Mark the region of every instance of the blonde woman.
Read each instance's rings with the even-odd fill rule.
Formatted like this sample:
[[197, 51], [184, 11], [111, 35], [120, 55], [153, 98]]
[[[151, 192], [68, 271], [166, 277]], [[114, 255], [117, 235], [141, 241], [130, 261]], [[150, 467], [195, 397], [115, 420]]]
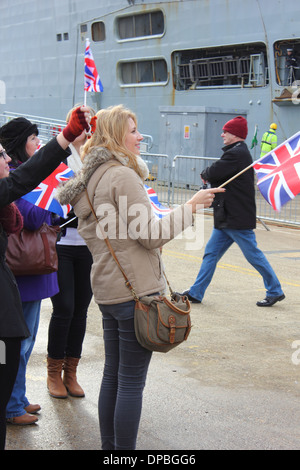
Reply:
[[[153, 213], [149, 199], [144, 187], [144, 181], [149, 174], [147, 166], [140, 156], [140, 144], [142, 137], [137, 128], [137, 117], [129, 110], [120, 105], [97, 112], [97, 127], [91, 139], [84, 145], [82, 154], [83, 164], [81, 173], [62, 188], [59, 197], [62, 203], [71, 202], [79, 219], [78, 231], [86, 241], [93, 257], [93, 263], [91, 277], [93, 294], [102, 314], [105, 351], [105, 363], [99, 399], [99, 412], [100, 430], [103, 450], [135, 450], [136, 442], [142, 407], [142, 397], [148, 368], [152, 353], [140, 346], [136, 338], [134, 328], [134, 301], [114, 260], [108, 250], [98, 225], [108, 236], [119, 261], [131, 282], [138, 296], [157, 293], [164, 289], [160, 247], [173, 238], [192, 223], [192, 214], [199, 205], [206, 207], [211, 205], [215, 193], [223, 190], [201, 190], [187, 203], [177, 208], [162, 219], [158, 220]], [[86, 186], [90, 198], [98, 217], [97, 223], [90, 208], [85, 191]]]

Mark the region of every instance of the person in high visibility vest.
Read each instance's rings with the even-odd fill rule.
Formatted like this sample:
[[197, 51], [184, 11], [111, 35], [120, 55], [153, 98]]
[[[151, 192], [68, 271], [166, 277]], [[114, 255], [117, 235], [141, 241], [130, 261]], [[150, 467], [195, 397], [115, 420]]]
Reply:
[[266, 154], [272, 150], [277, 147], [277, 138], [276, 131], [277, 127], [276, 123], [272, 123], [269, 130], [263, 134], [261, 142], [261, 152], [260, 157], [262, 157]]

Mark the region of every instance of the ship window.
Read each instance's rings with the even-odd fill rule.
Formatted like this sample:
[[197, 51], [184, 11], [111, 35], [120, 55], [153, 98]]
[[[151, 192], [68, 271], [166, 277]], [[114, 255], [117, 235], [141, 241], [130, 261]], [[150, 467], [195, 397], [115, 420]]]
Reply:
[[158, 35], [162, 35], [164, 31], [164, 17], [162, 11], [154, 11], [146, 13], [138, 14], [129, 16], [119, 17], [117, 21], [119, 38], [123, 40], [128, 39], [144, 37]]
[[147, 84], [166, 84], [168, 77], [166, 60], [162, 59], [153, 59], [149, 60], [126, 62], [119, 63], [120, 72], [120, 76], [122, 84], [126, 85]]
[[60, 41], [62, 41], [62, 34], [60, 33], [56, 35], [58, 36], [56, 36], [57, 38], [58, 43]]
[[196, 89], [207, 87], [262, 87], [267, 85], [269, 81], [266, 48], [265, 44], [261, 43], [252, 43], [247, 44], [228, 46], [220, 46], [217, 48], [212, 48], [185, 50], [173, 52], [172, 57], [174, 85], [177, 90]]
[[64, 33], [64, 34], [63, 37], [64, 35], [64, 40], [69, 40], [69, 33]]
[[105, 39], [105, 24], [101, 21], [100, 21], [92, 24], [91, 30], [92, 34], [92, 40], [95, 42], [104, 41]]
[[80, 28], [81, 33], [83, 33], [87, 32], [87, 28], [88, 30], [87, 25], [88, 24], [82, 24], [81, 23]]
[[291, 40], [284, 40], [278, 41], [274, 43], [274, 54], [275, 64], [276, 80], [279, 85], [286, 86], [293, 86], [293, 82], [300, 80], [300, 38], [295, 38]]

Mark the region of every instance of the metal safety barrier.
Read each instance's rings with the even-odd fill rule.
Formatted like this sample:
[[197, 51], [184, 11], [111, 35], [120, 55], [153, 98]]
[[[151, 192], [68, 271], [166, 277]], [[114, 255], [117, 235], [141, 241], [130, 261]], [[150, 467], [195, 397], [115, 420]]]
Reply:
[[171, 187], [171, 168], [169, 163], [169, 159], [168, 155], [164, 154], [157, 154], [145, 153], [141, 152], [141, 156], [146, 163], [149, 169], [149, 176], [145, 183], [147, 185], [154, 189], [157, 195], [160, 202], [168, 206], [172, 206]]
[[[162, 160], [156, 169], [164, 167], [164, 172], [160, 171], [154, 172], [155, 180], [148, 183], [156, 192], [161, 203], [171, 206], [182, 204], [191, 198], [193, 194], [201, 188], [203, 184], [200, 173], [218, 159], [213, 158], [196, 156], [176, 155], [171, 161], [168, 155], [150, 154], [144, 153], [141, 157], [150, 165], [157, 160], [158, 162], [163, 157], [163, 163]], [[300, 226], [300, 202], [299, 195], [282, 207], [279, 213], [274, 211], [261, 194], [256, 186], [256, 196], [257, 216], [258, 220], [268, 222], [283, 224], [287, 224], [293, 226]], [[169, 180], [165, 179], [169, 173]], [[211, 212], [211, 209], [206, 210]]]
[[[169, 155], [149, 153], [153, 142], [151, 135], [142, 134], [144, 138], [141, 156], [147, 164], [149, 168], [150, 174], [146, 184], [152, 187], [157, 194], [158, 198], [161, 203], [171, 207], [184, 203], [190, 199], [194, 193], [200, 189], [203, 185], [200, 175], [200, 173], [218, 159], [198, 156], [177, 155], [172, 159]], [[256, 187], [257, 218], [262, 221], [284, 224], [295, 226], [300, 226], [300, 200], [298, 195], [284, 206], [283, 206], [280, 212], [276, 212], [261, 195], [260, 191]], [[26, 118], [37, 125], [39, 130], [39, 136], [43, 144], [62, 131], [66, 124], [65, 121], [51, 119], [30, 115], [21, 115], [16, 113], [4, 112], [0, 117], [0, 126], [12, 119], [22, 116]], [[207, 211], [213, 211], [209, 208]]]

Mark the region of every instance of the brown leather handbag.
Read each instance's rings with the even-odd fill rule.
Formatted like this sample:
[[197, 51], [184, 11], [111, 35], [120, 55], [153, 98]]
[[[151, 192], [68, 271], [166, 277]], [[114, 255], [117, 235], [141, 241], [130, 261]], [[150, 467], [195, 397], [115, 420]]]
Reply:
[[153, 351], [166, 353], [180, 344], [188, 338], [191, 328], [191, 324], [190, 313], [191, 309], [189, 300], [185, 297], [176, 296], [173, 292], [170, 300], [164, 296], [144, 296], [140, 298], [133, 298], [136, 302], [135, 307], [135, 314], [134, 318], [135, 332], [138, 342], [146, 349]]
[[[103, 233], [101, 225], [98, 224], [106, 244], [110, 252], [118, 266], [125, 280], [125, 284], [130, 291], [135, 301], [135, 309], [134, 318], [135, 332], [138, 342], [145, 348], [151, 351], [161, 352], [165, 353], [176, 347], [188, 338], [191, 330], [191, 320], [190, 316], [191, 308], [190, 303], [187, 296], [180, 296], [172, 290], [165, 275], [170, 291], [170, 300], [164, 296], [157, 295], [138, 297], [119, 262], [108, 238]], [[98, 220], [86, 188], [86, 195], [93, 214], [97, 222]]]
[[14, 234], [8, 235], [8, 244], [6, 252], [6, 262], [15, 276], [49, 274], [58, 270], [58, 258], [56, 248], [57, 237], [60, 231], [60, 226], [51, 226], [45, 223], [37, 230], [31, 231], [24, 228], [20, 231]]

